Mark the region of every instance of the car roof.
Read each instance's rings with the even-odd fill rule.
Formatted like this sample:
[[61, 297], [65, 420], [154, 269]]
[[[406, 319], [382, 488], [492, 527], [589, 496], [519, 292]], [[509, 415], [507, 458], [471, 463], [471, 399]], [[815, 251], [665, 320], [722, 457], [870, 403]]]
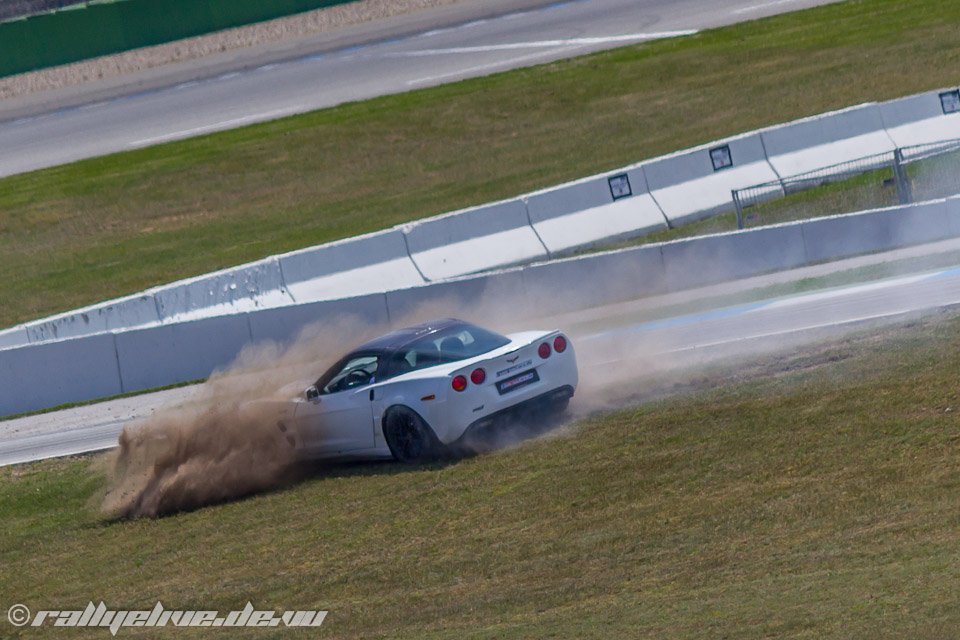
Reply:
[[469, 326], [469, 324], [461, 320], [452, 318], [445, 318], [430, 321], [394, 331], [381, 336], [367, 342], [354, 349], [353, 352], [370, 351], [381, 351], [385, 352], [396, 351], [416, 340], [429, 335], [458, 325]]

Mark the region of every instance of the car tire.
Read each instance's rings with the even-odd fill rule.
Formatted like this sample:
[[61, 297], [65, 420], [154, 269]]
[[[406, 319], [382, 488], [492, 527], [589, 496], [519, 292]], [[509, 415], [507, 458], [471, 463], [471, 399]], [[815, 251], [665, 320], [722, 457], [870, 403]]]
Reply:
[[390, 409], [385, 416], [383, 422], [383, 433], [390, 450], [396, 460], [405, 464], [413, 464], [432, 461], [440, 457], [444, 452], [444, 447], [428, 424], [415, 411], [403, 406], [398, 406]]

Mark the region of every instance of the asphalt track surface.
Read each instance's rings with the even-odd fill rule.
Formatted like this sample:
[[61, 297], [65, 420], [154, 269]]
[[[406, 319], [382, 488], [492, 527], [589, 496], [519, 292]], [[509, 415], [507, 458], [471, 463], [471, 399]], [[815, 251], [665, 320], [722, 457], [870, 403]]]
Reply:
[[[838, 0], [572, 0], [550, 4], [535, 0], [498, 0], [488, 3], [461, 3], [468, 8], [424, 11], [388, 30], [379, 22], [350, 30], [350, 38], [336, 33], [298, 44], [294, 51], [282, 45], [181, 64], [128, 79], [120, 86], [90, 86], [0, 101], [0, 177], [233, 128], [387, 94], [393, 94], [593, 52], [830, 3]], [[470, 20], [470, 10], [483, 18]], [[487, 7], [487, 13], [478, 14], [478, 7]]]
[[[631, 359], [639, 352], [652, 361], [670, 360], [680, 366], [696, 366], [730, 357], [749, 358], [751, 354], [778, 352], [869, 325], [922, 316], [960, 305], [960, 266], [726, 307], [653, 321], [631, 322], [631, 303], [593, 310], [560, 318], [545, 318], [541, 328], [564, 327], [578, 319], [605, 327], [578, 333], [576, 342], [581, 361], [581, 382], [587, 382], [592, 372], [616, 370], [625, 344], [634, 345]], [[50, 413], [0, 422], [0, 466], [112, 448], [123, 426], [146, 417], [166, 405], [187, 402], [197, 387], [187, 387]], [[829, 264], [751, 280], [757, 285], [800, 279], [829, 272]], [[737, 282], [698, 290], [692, 295], [708, 297], [713, 293], [731, 293]], [[846, 261], [848, 266], [879, 262], [875, 257]], [[940, 247], [955, 252], [960, 248], [958, 241]], [[921, 256], [925, 248], [913, 248], [910, 253]], [[589, 364], [584, 367], [583, 356], [589, 353]]]

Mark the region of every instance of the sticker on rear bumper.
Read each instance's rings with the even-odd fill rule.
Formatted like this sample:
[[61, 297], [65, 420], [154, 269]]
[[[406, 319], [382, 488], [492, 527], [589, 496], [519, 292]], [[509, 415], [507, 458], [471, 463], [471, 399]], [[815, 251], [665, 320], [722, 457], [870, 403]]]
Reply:
[[533, 360], [531, 359], [525, 361], [507, 368], [496, 373], [496, 377], [500, 378], [511, 373], [518, 371], [527, 367], [533, 364]]
[[536, 369], [522, 373], [506, 380], [497, 383], [497, 388], [500, 394], [502, 395], [539, 381], [539, 376]]

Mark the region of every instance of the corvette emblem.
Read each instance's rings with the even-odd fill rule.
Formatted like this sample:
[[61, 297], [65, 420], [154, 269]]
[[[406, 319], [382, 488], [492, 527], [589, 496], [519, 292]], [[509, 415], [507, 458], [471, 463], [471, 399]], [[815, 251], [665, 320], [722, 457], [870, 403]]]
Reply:
[[519, 359], [520, 356], [519, 355], [513, 358], [506, 358], [507, 362], [511, 364], [515, 362]]

